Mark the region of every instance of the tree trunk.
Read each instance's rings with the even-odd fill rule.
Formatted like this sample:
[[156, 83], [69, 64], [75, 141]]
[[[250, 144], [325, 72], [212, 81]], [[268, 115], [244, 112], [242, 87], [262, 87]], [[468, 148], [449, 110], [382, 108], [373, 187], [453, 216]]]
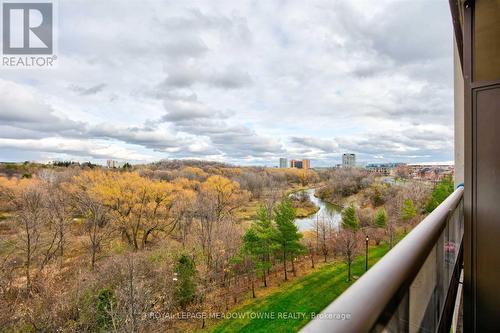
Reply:
[[31, 240], [29, 232], [27, 232], [27, 244], [26, 251], [27, 249], [26, 255], [27, 253], [26, 260], [25, 268], [26, 280], [26, 287], [28, 292], [30, 291], [31, 287], [30, 271], [31, 265]]
[[284, 277], [286, 282], [288, 279], [287, 272], [286, 257], [286, 251], [284, 251], [283, 254], [284, 271]]
[[59, 238], [60, 242], [59, 253], [61, 260], [61, 265], [63, 260], [62, 260], [64, 252], [64, 232], [63, 227], [60, 227], [59, 232]]
[[94, 270], [95, 266], [96, 256], [96, 249], [95, 245], [91, 245], [91, 270]]

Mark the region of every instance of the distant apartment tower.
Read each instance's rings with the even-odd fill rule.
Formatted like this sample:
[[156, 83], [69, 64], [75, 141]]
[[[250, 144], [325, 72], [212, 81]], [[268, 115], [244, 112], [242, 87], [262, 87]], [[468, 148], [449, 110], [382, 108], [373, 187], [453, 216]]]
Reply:
[[303, 159], [302, 162], [302, 168], [305, 169], [309, 169], [310, 167], [310, 160], [308, 159]]
[[287, 158], [280, 158], [279, 161], [279, 167], [282, 168], [286, 168], [288, 167], [288, 163]]
[[115, 160], [107, 160], [106, 164], [107, 168], [122, 168], [125, 164], [124, 162], [120, 162]]
[[290, 166], [291, 168], [308, 169], [310, 168], [310, 161], [309, 159], [305, 159], [303, 160], [291, 160], [290, 162]]
[[352, 168], [356, 166], [356, 155], [351, 153], [344, 153], [342, 157], [342, 167], [348, 168]]
[[107, 160], [106, 164], [107, 168], [116, 168], [118, 165], [118, 161], [112, 160]]

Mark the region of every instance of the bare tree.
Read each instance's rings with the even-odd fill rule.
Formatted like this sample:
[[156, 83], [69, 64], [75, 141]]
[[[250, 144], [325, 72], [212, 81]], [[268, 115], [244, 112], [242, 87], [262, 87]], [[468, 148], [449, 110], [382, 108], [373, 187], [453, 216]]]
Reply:
[[348, 267], [348, 281], [351, 281], [352, 274], [351, 270], [352, 264], [355, 258], [358, 253], [358, 245], [357, 236], [356, 232], [349, 230], [342, 230], [339, 234], [336, 244], [338, 245], [345, 261]]
[[76, 206], [85, 223], [85, 232], [88, 239], [88, 244], [91, 258], [90, 260], [92, 271], [95, 267], [95, 264], [97, 259], [97, 255], [100, 251], [103, 243], [110, 235], [112, 231], [108, 224], [108, 210], [101, 202], [96, 199], [91, 197], [84, 192], [81, 192], [76, 195]]
[[314, 230], [316, 238], [316, 245], [317, 251], [321, 252], [324, 258], [324, 262], [327, 262], [327, 257], [329, 253], [329, 246], [328, 246], [332, 232], [333, 227], [332, 224], [332, 220], [328, 219], [321, 215], [314, 223]]
[[265, 196], [264, 197], [264, 206], [265, 206], [269, 216], [271, 216], [273, 212], [274, 207], [276, 206], [278, 202], [282, 200], [283, 196], [282, 189], [280, 188], [280, 184], [276, 181], [275, 180], [271, 180], [269, 184], [269, 188], [266, 192]]
[[307, 244], [308, 253], [309, 253], [311, 260], [311, 268], [315, 268], [314, 253], [314, 248], [312, 244], [313, 243], [309, 241]]
[[47, 212], [44, 206], [45, 194], [43, 187], [33, 185], [28, 187], [22, 192], [20, 197], [18, 200], [18, 219], [22, 226], [21, 241], [21, 247], [24, 257], [24, 263], [26, 282], [26, 288], [29, 292], [31, 289], [31, 270], [34, 262], [39, 253], [41, 235], [43, 224], [46, 220], [47, 216]]
[[41, 270], [53, 257], [59, 256], [61, 266], [63, 262], [65, 243], [66, 245], [66, 234], [70, 223], [72, 219], [72, 209], [68, 195], [59, 186], [52, 186], [49, 190], [47, 197], [46, 203], [48, 211], [48, 226], [49, 240], [46, 248], [44, 251], [44, 258], [41, 265]]

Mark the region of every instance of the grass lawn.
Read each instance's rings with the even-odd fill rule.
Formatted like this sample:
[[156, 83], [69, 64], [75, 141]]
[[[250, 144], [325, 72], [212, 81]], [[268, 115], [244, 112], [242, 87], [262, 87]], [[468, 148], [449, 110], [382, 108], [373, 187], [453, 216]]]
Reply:
[[[353, 281], [347, 283], [347, 264], [340, 262], [336, 262], [322, 267], [316, 271], [298, 279], [285, 284], [278, 291], [252, 301], [232, 310], [232, 313], [239, 313], [244, 318], [229, 319], [223, 320], [217, 325], [211, 328], [212, 332], [296, 332], [306, 324], [311, 318], [311, 313], [318, 313], [330, 303], [348, 287]], [[369, 253], [369, 262], [372, 266], [389, 250], [388, 245], [383, 244], [377, 247], [371, 247]], [[361, 276], [364, 272], [365, 267], [364, 256], [360, 256], [354, 262], [352, 268], [352, 276]], [[275, 319], [259, 318], [250, 318], [249, 313], [259, 314], [274, 313]], [[279, 313], [286, 313], [297, 316], [297, 318], [279, 318]]]

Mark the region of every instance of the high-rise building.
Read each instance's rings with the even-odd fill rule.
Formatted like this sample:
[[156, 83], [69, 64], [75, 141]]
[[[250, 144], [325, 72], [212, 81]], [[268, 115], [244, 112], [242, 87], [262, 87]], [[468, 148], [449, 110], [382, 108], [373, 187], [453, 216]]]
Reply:
[[107, 168], [122, 168], [125, 164], [124, 162], [120, 162], [115, 160], [107, 160], [106, 163]]
[[106, 164], [107, 168], [116, 168], [118, 164], [118, 161], [112, 160], [107, 160]]
[[288, 167], [287, 158], [280, 158], [279, 161], [279, 167], [282, 168], [286, 168]]
[[291, 160], [290, 163], [290, 167], [293, 168], [297, 168], [301, 169], [303, 166], [303, 162], [300, 160]]
[[302, 168], [305, 169], [309, 169], [310, 167], [310, 160], [308, 159], [303, 159], [302, 162]]
[[348, 168], [352, 168], [356, 166], [356, 155], [351, 153], [344, 153], [342, 157], [342, 167]]
[[310, 160], [308, 159], [298, 160], [294, 160], [294, 159], [290, 161], [290, 166], [291, 168], [308, 169], [310, 168]]

